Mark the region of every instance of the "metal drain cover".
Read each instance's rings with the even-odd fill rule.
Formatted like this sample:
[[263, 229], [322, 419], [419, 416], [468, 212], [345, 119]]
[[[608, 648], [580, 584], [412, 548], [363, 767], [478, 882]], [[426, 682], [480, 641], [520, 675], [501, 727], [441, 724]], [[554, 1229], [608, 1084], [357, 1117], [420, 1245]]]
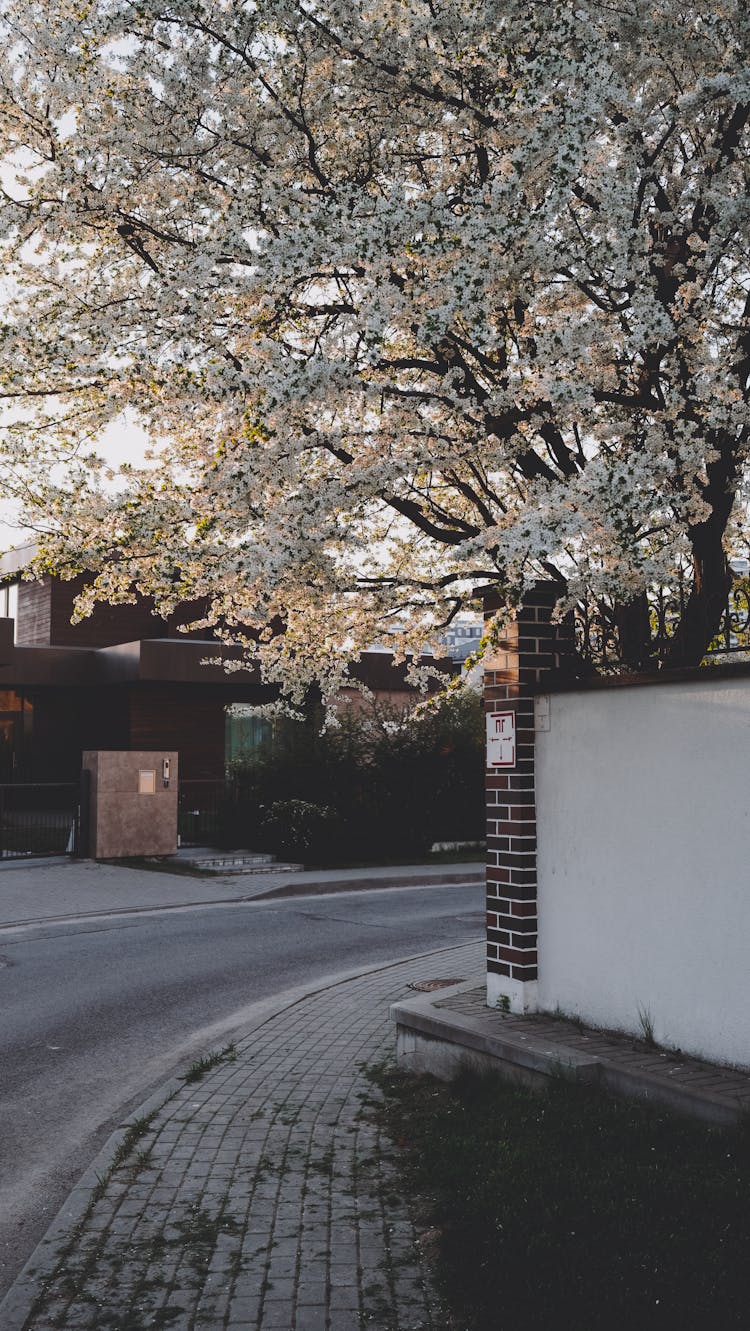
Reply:
[[407, 987], [413, 990], [421, 992], [431, 992], [437, 990], [463, 982], [463, 977], [452, 977], [450, 978], [437, 978], [424, 980], [408, 983]]

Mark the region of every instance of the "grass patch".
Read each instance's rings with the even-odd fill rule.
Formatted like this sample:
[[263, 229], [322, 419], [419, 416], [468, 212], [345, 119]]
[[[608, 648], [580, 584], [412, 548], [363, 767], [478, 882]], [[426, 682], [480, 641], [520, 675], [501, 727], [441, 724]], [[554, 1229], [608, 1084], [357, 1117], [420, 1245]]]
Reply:
[[658, 1109], [623, 1100], [559, 1079], [541, 1094], [509, 1085], [495, 1076], [465, 1075], [450, 1085], [381, 1068], [369, 1071], [384, 1097], [374, 1110], [399, 1151], [407, 1188], [423, 1199], [425, 1225], [437, 1230], [435, 1276], [463, 1331], [496, 1331], [517, 1321], [527, 1331], [673, 1331], [722, 1331], [747, 1326], [750, 1295], [750, 1127], [716, 1130]]
[[237, 1056], [235, 1043], [230, 1043], [219, 1051], [196, 1059], [181, 1079], [188, 1084], [200, 1082], [207, 1073], [220, 1064], [236, 1062]]
[[158, 1109], [149, 1115], [139, 1117], [132, 1122], [116, 1149], [109, 1168], [104, 1174], [96, 1173], [96, 1184], [93, 1190], [90, 1205], [97, 1203], [105, 1196], [110, 1181], [115, 1171], [121, 1169], [127, 1161], [133, 1176], [151, 1164], [153, 1154], [152, 1147], [143, 1148], [130, 1158], [135, 1146], [148, 1131], [157, 1115]]
[[[129, 1125], [123, 1138], [116, 1149], [112, 1162], [111, 1169], [115, 1170], [121, 1167], [128, 1158], [136, 1145], [148, 1131], [156, 1117], [158, 1111], [154, 1111], [150, 1114], [138, 1117]], [[141, 1152], [139, 1158], [145, 1153]]]
[[[220, 1235], [241, 1235], [242, 1227], [236, 1219], [225, 1211], [226, 1197], [213, 1215], [201, 1205], [197, 1203], [189, 1208], [184, 1219], [174, 1224], [179, 1236], [175, 1241], [175, 1246], [181, 1247], [183, 1259], [189, 1263], [197, 1280], [198, 1285], [202, 1284], [205, 1274], [215, 1250]], [[238, 1237], [238, 1258], [240, 1242]]]

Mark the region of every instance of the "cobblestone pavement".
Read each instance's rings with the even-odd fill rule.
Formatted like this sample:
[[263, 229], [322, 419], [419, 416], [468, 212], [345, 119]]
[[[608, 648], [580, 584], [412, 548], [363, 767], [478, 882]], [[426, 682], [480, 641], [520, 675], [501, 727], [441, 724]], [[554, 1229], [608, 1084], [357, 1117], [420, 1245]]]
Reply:
[[374, 971], [314, 993], [262, 1022], [195, 1083], [183, 1082], [158, 1109], [133, 1123], [111, 1165], [85, 1199], [73, 1229], [55, 1225], [6, 1303], [9, 1318], [2, 1331], [121, 1331], [362, 1331], [444, 1331], [450, 1325], [437, 1300], [420, 1252], [418, 1218], [399, 1188], [397, 1164], [366, 1103], [375, 1094], [362, 1068], [391, 1054], [395, 1044], [387, 1006], [408, 995], [408, 983], [425, 978], [481, 974], [482, 944], [477, 942]]

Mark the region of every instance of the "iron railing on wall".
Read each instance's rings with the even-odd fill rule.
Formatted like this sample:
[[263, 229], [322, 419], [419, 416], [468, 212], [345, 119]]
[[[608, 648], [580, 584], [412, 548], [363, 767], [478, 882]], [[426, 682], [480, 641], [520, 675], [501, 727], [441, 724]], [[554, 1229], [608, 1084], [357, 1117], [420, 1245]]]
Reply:
[[[618, 633], [613, 606], [604, 600], [580, 602], [574, 613], [575, 639], [579, 657], [599, 670], [618, 666], [620, 659]], [[708, 662], [724, 657], [731, 659], [743, 654], [750, 656], [750, 583], [744, 577], [730, 591], [718, 631], [706, 650], [704, 659]], [[648, 604], [651, 634], [651, 658], [656, 666], [668, 653], [675, 627], [683, 615], [688, 592], [687, 584], [681, 578], [670, 592], [659, 588], [649, 591]]]
[[15, 784], [0, 784], [0, 860], [18, 859], [36, 856], [59, 855], [77, 853], [80, 822], [80, 800], [81, 786], [77, 783], [19, 783]]

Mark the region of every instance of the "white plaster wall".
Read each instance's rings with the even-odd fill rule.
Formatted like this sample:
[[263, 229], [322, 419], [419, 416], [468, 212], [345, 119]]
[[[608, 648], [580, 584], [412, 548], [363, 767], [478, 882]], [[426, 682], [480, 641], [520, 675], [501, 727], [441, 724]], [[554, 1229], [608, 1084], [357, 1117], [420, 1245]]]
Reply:
[[652, 1020], [656, 1041], [714, 1060], [750, 1067], [750, 680], [708, 680], [552, 695], [550, 729], [536, 736], [539, 903], [539, 1008], [562, 1010], [603, 1026], [640, 1033], [639, 1008]]

